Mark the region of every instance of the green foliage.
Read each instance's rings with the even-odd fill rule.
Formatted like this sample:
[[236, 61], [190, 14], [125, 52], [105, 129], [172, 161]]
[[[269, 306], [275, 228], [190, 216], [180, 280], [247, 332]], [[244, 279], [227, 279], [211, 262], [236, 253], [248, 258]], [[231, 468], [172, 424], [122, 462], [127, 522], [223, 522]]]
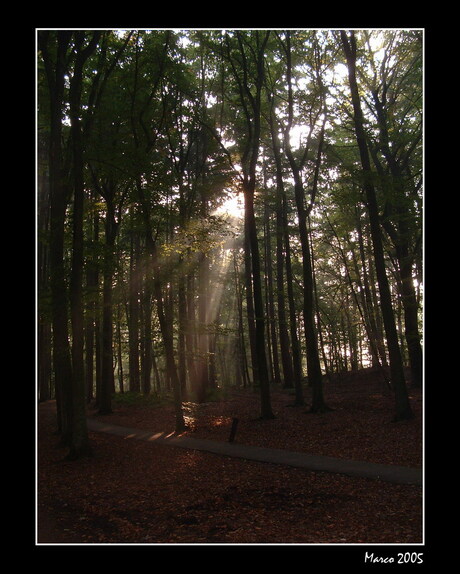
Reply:
[[[328, 117], [315, 207], [310, 220], [316, 285], [320, 311], [320, 323], [328, 333], [338, 331], [347, 305], [353, 305], [338, 246], [342, 245], [349, 257], [359, 254], [354, 238], [359, 225], [367, 237], [366, 207], [362, 193], [363, 177], [354, 136], [347, 75], [342, 73], [345, 61], [334, 30], [290, 30], [293, 78], [287, 86], [287, 30], [133, 30], [125, 32], [106, 31], [101, 34], [97, 48], [85, 67], [81, 107], [85, 168], [85, 270], [97, 270], [100, 283], [104, 269], [104, 255], [114, 250], [107, 262], [115, 270], [113, 296], [119, 313], [123, 350], [127, 348], [129, 333], [126, 327], [132, 312], [127, 302], [131, 281], [138, 280], [138, 304], [150, 287], [153, 279], [160, 279], [176, 349], [184, 318], [178, 308], [179, 292], [185, 280], [191, 292], [186, 308], [194, 320], [193, 337], [201, 333], [196, 317], [206, 295], [215, 295], [221, 281], [227, 281], [217, 308], [226, 321], [211, 323], [203, 330], [221, 340], [234, 338], [241, 327], [237, 322], [235, 296], [241, 297], [241, 308], [246, 310], [240, 240], [231, 244], [233, 229], [228, 221], [213, 214], [227, 192], [236, 192], [247, 165], [241, 165], [255, 128], [252, 113], [258, 95], [262, 120], [255, 203], [263, 265], [269, 248], [274, 274], [276, 269], [276, 210], [279, 194], [269, 121], [271, 109], [279, 138], [293, 276], [294, 306], [299, 318], [303, 293], [302, 262], [293, 182], [282, 139], [287, 120], [289, 87], [293, 89], [293, 130], [302, 135], [292, 156], [299, 165], [304, 160], [301, 176], [308, 192], [312, 183], [323, 113]], [[393, 256], [397, 231], [403, 230], [421, 277], [420, 242], [423, 186], [422, 175], [423, 144], [421, 139], [423, 98], [421, 32], [397, 30], [393, 31], [358, 31], [359, 87], [365, 106], [365, 127], [373, 161], [373, 182], [377, 190], [381, 219], [387, 233], [387, 245]], [[72, 239], [72, 158], [68, 110], [70, 81], [66, 82], [63, 98], [64, 180], [70, 191], [65, 230], [65, 265], [70, 274]], [[40, 157], [40, 177], [46, 177], [48, 158], [47, 138], [50, 132], [49, 102], [53, 95], [45, 79], [45, 68], [39, 51], [37, 78]], [[164, 357], [155, 304], [151, 316], [153, 346], [158, 355], [160, 377], [164, 376]], [[160, 397], [127, 393], [114, 395], [115, 402], [155, 405]], [[150, 225], [159, 258], [159, 278], [149, 266], [146, 224]], [[44, 316], [49, 306], [48, 269], [44, 263], [39, 309]], [[38, 238], [42, 250], [50, 248], [46, 217], [41, 217]], [[65, 78], [72, 79], [75, 56], [71, 40], [66, 57]], [[105, 228], [112, 219], [118, 233], [114, 247], [106, 245]], [[99, 303], [101, 285], [87, 289], [85, 303]], [[203, 288], [202, 260], [209, 265], [211, 283]], [[260, 46], [265, 45], [264, 69], [257, 68]], [[50, 42], [51, 61], [56, 61], [55, 44]], [[266, 211], [272, 244], [267, 246]], [[247, 320], [244, 316], [244, 338], [248, 346]], [[354, 326], [356, 308], [350, 309], [350, 320]], [[235, 260], [222, 254], [231, 247]], [[352, 281], [358, 283], [359, 273], [353, 268]], [[96, 215], [99, 227], [97, 238], [94, 229]], [[43, 190], [39, 204], [47, 198]], [[394, 265], [396, 292], [398, 276]]]

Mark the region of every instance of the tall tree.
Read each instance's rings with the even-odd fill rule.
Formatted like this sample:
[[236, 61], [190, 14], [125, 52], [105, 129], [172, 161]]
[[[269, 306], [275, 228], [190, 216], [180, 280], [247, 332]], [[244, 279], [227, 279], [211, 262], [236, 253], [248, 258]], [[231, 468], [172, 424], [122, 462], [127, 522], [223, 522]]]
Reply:
[[70, 197], [70, 193], [65, 173], [63, 145], [63, 120], [65, 97], [65, 78], [67, 71], [67, 56], [72, 36], [71, 31], [60, 31], [56, 32], [44, 30], [38, 32], [38, 44], [43, 62], [47, 85], [47, 97], [49, 108], [49, 157], [48, 161], [50, 193], [50, 285], [52, 302], [53, 358], [58, 416], [58, 429], [61, 433], [63, 444], [70, 447], [72, 432], [72, 367], [68, 325], [68, 292], [64, 256], [64, 232], [66, 212]]
[[408, 419], [413, 416], [407, 391], [402, 359], [392, 304], [390, 287], [386, 271], [384, 252], [382, 241], [378, 207], [370, 159], [364, 126], [363, 115], [356, 74], [357, 46], [355, 32], [340, 31], [341, 39], [348, 67], [348, 75], [353, 108], [353, 117], [357, 143], [363, 172], [363, 188], [365, 193], [370, 224], [372, 241], [381, 302], [382, 313], [388, 345], [390, 364], [391, 382], [395, 391], [395, 421]]
[[132, 392], [140, 392], [140, 368], [139, 345], [139, 331], [140, 327], [139, 320], [139, 304], [141, 276], [140, 233], [136, 210], [131, 205], [130, 210], [130, 247], [128, 289], [128, 310], [129, 356], [129, 390]]
[[84, 252], [83, 245], [84, 235], [83, 231], [85, 190], [84, 173], [84, 131], [82, 123], [82, 102], [84, 71], [84, 67], [90, 57], [96, 49], [101, 33], [96, 31], [88, 35], [83, 31], [76, 31], [74, 35], [74, 59], [73, 72], [70, 80], [69, 99], [70, 133], [72, 146], [73, 182], [73, 218], [72, 266], [70, 280], [70, 294], [72, 337], [73, 395], [73, 406], [71, 456], [76, 458], [90, 452], [90, 448], [86, 420], [86, 408], [84, 358], [84, 317], [83, 294], [83, 270]]
[[[369, 46], [373, 76], [370, 82], [371, 99], [368, 103], [374, 114], [378, 128], [377, 141], [369, 140], [369, 150], [381, 180], [385, 199], [384, 214], [382, 220], [383, 227], [393, 243], [397, 262], [398, 282], [404, 314], [405, 335], [409, 356], [413, 385], [420, 388], [422, 380], [422, 356], [421, 339], [419, 331], [418, 304], [413, 277], [414, 264], [418, 254], [422, 231], [418, 213], [413, 211], [419, 208], [419, 192], [422, 182], [421, 154], [422, 128], [421, 110], [422, 92], [422, 47], [420, 34], [416, 32], [386, 31], [383, 36], [385, 40], [384, 52], [380, 66], [373, 57], [372, 46]], [[371, 43], [373, 37], [371, 32], [366, 32], [367, 42]]]
[[51, 356], [52, 350], [52, 334], [49, 298], [49, 248], [47, 238], [49, 234], [49, 214], [50, 208], [48, 166], [48, 149], [47, 136], [43, 126], [37, 137], [37, 167], [38, 171], [37, 226], [38, 233], [37, 248], [37, 287], [39, 296], [38, 303], [38, 331], [37, 335], [38, 373], [38, 401], [48, 401], [52, 396], [52, 360]]
[[181, 432], [185, 427], [182, 404], [182, 385], [180, 380], [175, 356], [174, 341], [172, 326], [168, 321], [165, 289], [163, 288], [164, 276], [161, 269], [157, 236], [152, 221], [152, 204], [147, 183], [151, 180], [152, 160], [151, 154], [160, 138], [162, 128], [165, 122], [166, 116], [170, 111], [166, 99], [161, 97], [161, 90], [165, 83], [166, 70], [170, 63], [169, 53], [171, 48], [172, 35], [170, 29], [159, 35], [152, 36], [138, 32], [136, 38], [132, 69], [128, 70], [130, 74], [133, 87], [128, 97], [130, 107], [129, 122], [131, 134], [133, 141], [135, 162], [133, 167], [136, 194], [145, 231], [146, 257], [153, 274], [152, 287], [166, 357], [167, 375], [173, 386], [176, 418], [176, 431]]
[[[291, 139], [292, 130], [294, 123], [294, 112], [295, 98], [293, 86], [293, 70], [291, 36], [291, 31], [286, 31], [284, 40], [280, 39], [286, 59], [286, 76], [287, 86], [288, 116], [284, 131], [284, 146], [294, 180], [294, 191], [297, 210], [299, 234], [302, 249], [303, 287], [303, 313], [306, 344], [307, 364], [309, 383], [312, 388], [311, 412], [322, 412], [328, 409], [323, 393], [322, 374], [320, 362], [318, 334], [315, 322], [314, 287], [312, 256], [309, 234], [309, 215], [315, 202], [322, 151], [326, 118], [325, 97], [324, 89], [320, 79], [320, 71], [316, 69], [316, 74], [319, 106], [310, 109], [310, 131], [305, 147], [301, 156], [297, 157], [293, 150]], [[306, 198], [303, 170], [310, 157], [311, 151], [310, 147], [314, 128], [318, 122], [320, 126], [316, 156], [313, 161], [313, 174], [310, 186], [310, 198]], [[312, 43], [315, 58], [320, 59], [318, 44], [315, 39]]]
[[251, 274], [255, 317], [255, 347], [258, 382], [261, 399], [261, 418], [274, 418], [271, 405], [266, 349], [264, 307], [261, 274], [261, 262], [254, 205], [254, 200], [257, 181], [257, 169], [261, 132], [262, 106], [262, 96], [264, 84], [264, 73], [265, 51], [271, 31], [256, 31], [249, 32], [235, 31], [235, 44], [227, 34], [227, 58], [236, 84], [238, 101], [242, 109], [244, 130], [241, 136], [241, 148], [242, 186], [244, 198], [245, 227], [247, 234], [247, 244], [250, 255], [250, 268], [246, 271]]
[[[276, 278], [281, 359], [284, 377], [284, 384], [286, 388], [295, 387], [295, 405], [304, 405], [302, 382], [301, 353], [297, 333], [297, 325], [292, 287], [292, 275], [287, 214], [287, 202], [283, 173], [281, 146], [279, 135], [279, 128], [276, 119], [275, 99], [272, 86], [269, 86], [269, 119], [271, 139], [275, 168], [276, 190], [276, 263], [277, 267]], [[289, 304], [289, 315], [286, 311], [285, 278], [287, 285], [287, 293]]]

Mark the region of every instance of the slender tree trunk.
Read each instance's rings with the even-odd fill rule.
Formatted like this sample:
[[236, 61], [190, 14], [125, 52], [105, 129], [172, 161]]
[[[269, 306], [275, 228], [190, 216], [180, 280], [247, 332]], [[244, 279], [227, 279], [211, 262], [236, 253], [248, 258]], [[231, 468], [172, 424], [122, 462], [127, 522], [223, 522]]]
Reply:
[[122, 317], [121, 309], [121, 305], [117, 305], [116, 335], [117, 337], [117, 357], [118, 375], [118, 379], [119, 389], [120, 393], [124, 393], [124, 380], [123, 357], [123, 344], [121, 327]]
[[179, 263], [180, 269], [178, 280], [178, 353], [178, 366], [179, 376], [181, 383], [181, 391], [183, 396], [186, 396], [187, 392], [187, 372], [186, 349], [187, 323], [187, 304], [186, 283], [186, 279], [183, 260], [181, 257], [180, 265]]
[[51, 375], [52, 371], [51, 350], [51, 324], [47, 321], [39, 325], [38, 334], [38, 375], [39, 379], [38, 396], [39, 402], [47, 401], [52, 397], [51, 388]]
[[312, 390], [312, 399], [311, 412], [325, 412], [328, 408], [324, 400], [322, 375], [319, 356], [318, 343], [318, 337], [315, 322], [314, 291], [311, 249], [308, 235], [307, 220], [307, 216], [304, 209], [304, 195], [303, 186], [299, 183], [295, 183], [295, 189], [296, 201], [299, 220], [299, 234], [302, 248], [303, 292], [304, 296], [303, 305], [304, 329], [305, 329], [307, 364], [308, 380]]
[[237, 357], [240, 364], [239, 370], [240, 370], [242, 378], [243, 386], [245, 388], [251, 384], [245, 341], [245, 335], [243, 313], [243, 291], [244, 289], [241, 285], [239, 280], [240, 274], [236, 257], [236, 252], [233, 255], [234, 270], [236, 301], [238, 322], [237, 337], [237, 341], [236, 346], [238, 350]]
[[138, 232], [133, 229], [131, 235], [129, 284], [128, 305], [129, 312], [128, 317], [129, 349], [129, 390], [136, 393], [140, 392], [140, 372], [139, 349], [139, 302], [140, 290], [139, 286], [140, 282], [140, 240]]
[[115, 240], [117, 232], [117, 225], [115, 218], [111, 201], [107, 199], [106, 234], [105, 257], [103, 275], [103, 300], [102, 323], [102, 345], [101, 368], [101, 384], [99, 390], [98, 404], [99, 414], [105, 415], [112, 413], [112, 393], [114, 392], [113, 339], [113, 299], [112, 295], [113, 289], [113, 264]]
[[[186, 262], [188, 258], [181, 255], [179, 259], [178, 295], [178, 372], [181, 385], [181, 394], [185, 397], [188, 391], [187, 386], [188, 377], [187, 364], [187, 344], [188, 322], [187, 295], [187, 275], [188, 275]], [[187, 210], [183, 183], [184, 171], [178, 169], [179, 187], [179, 226], [181, 232], [185, 232], [186, 228]], [[180, 164], [185, 166], [185, 161]], [[190, 249], [187, 253], [190, 257]]]
[[[277, 268], [277, 295], [281, 358], [283, 369], [285, 389], [294, 387], [296, 396], [295, 405], [304, 405], [302, 382], [302, 374], [301, 355], [297, 332], [295, 306], [293, 290], [293, 278], [291, 262], [290, 243], [288, 224], [286, 195], [284, 185], [280, 146], [275, 119], [273, 98], [270, 98], [270, 126], [272, 146], [275, 161], [277, 194], [276, 203], [276, 236]], [[286, 314], [285, 299], [284, 268], [286, 268], [286, 275], [287, 293], [289, 308], [289, 322]], [[289, 328], [291, 334], [289, 339]]]
[[145, 280], [143, 298], [143, 319], [142, 323], [143, 337], [142, 384], [142, 392], [146, 395], [150, 393], [151, 389], [152, 357], [152, 305], [151, 284], [152, 280], [150, 270], [148, 264], [145, 267]]
[[252, 377], [253, 383], [258, 385], [259, 377], [259, 370], [257, 357], [256, 340], [255, 317], [253, 291], [251, 257], [251, 249], [249, 239], [249, 231], [246, 216], [244, 222], [244, 269], [246, 304], [246, 310], [248, 329], [249, 344], [250, 348], [251, 363], [253, 375]]
[[268, 207], [266, 205], [265, 210], [265, 257], [267, 305], [267, 314], [269, 326], [268, 332], [271, 350], [272, 368], [272, 374], [275, 385], [281, 386], [281, 380], [280, 365], [278, 349], [278, 336], [276, 327], [275, 308], [273, 288], [273, 261], [271, 247], [271, 241], [270, 220]]
[[87, 403], [91, 402], [93, 398], [94, 376], [94, 356], [95, 334], [96, 305], [97, 287], [97, 269], [94, 259], [96, 254], [92, 253], [88, 258], [86, 273], [86, 285], [88, 294], [88, 298], [86, 311], [85, 330], [85, 376], [86, 398]]
[[294, 388], [294, 374], [291, 353], [291, 348], [288, 327], [288, 321], [286, 313], [285, 291], [284, 270], [283, 235], [281, 206], [277, 214], [277, 229], [276, 233], [277, 249], [277, 272], [276, 281], [278, 310], [279, 332], [281, 359], [283, 373], [283, 384], [284, 388]]
[[156, 302], [157, 312], [160, 328], [165, 349], [167, 373], [167, 377], [170, 381], [172, 385], [174, 397], [175, 417], [175, 429], [177, 433], [182, 432], [186, 428], [182, 404], [182, 386], [179, 377], [176, 363], [172, 327], [168, 322], [165, 311], [165, 304], [161, 281], [161, 270], [158, 258], [157, 245], [155, 241], [152, 229], [148, 205], [146, 203], [141, 183], [137, 180], [136, 185], [142, 207], [142, 211], [146, 232], [147, 251], [152, 265], [153, 275], [153, 292]]
[[85, 373], [86, 399], [87, 403], [91, 402], [94, 398], [95, 374], [98, 370], [99, 351], [97, 346], [98, 336], [97, 332], [98, 328], [100, 305], [99, 296], [99, 270], [100, 264], [98, 252], [99, 246], [99, 213], [95, 211], [92, 221], [91, 234], [92, 232], [91, 245], [87, 258], [86, 269], [87, 303], [86, 314], [85, 341]]
[[[62, 126], [63, 98], [66, 67], [65, 59], [72, 32], [66, 31], [60, 32], [40, 31], [39, 36], [39, 45], [43, 58], [49, 91], [50, 109], [49, 170], [50, 192], [50, 283], [52, 303], [53, 345], [53, 360], [57, 406], [57, 425], [64, 445], [70, 446], [72, 427], [72, 369], [68, 327], [68, 308], [66, 274], [64, 263], [64, 227], [66, 211], [69, 199], [69, 193], [65, 182], [62, 149]], [[55, 38], [55, 45], [50, 45]]]
[[358, 237], [359, 252], [361, 264], [361, 274], [359, 271], [358, 262], [355, 258], [355, 264], [357, 276], [362, 278], [362, 283], [360, 292], [362, 300], [363, 317], [367, 330], [372, 359], [372, 366], [379, 367], [387, 362], [382, 338], [379, 333], [377, 327], [377, 322], [375, 316], [375, 309], [372, 298], [368, 271], [367, 270], [364, 243], [360, 215], [357, 211], [356, 218]]
[[[395, 246], [400, 282], [401, 301], [404, 311], [405, 338], [408, 350], [411, 372], [412, 386], [420, 388], [422, 384], [423, 370], [423, 357], [418, 320], [418, 306], [412, 274], [415, 253], [412, 249], [409, 240], [411, 235], [407, 221], [407, 216], [405, 212], [406, 202], [401, 199], [405, 197], [403, 172], [396, 156], [396, 152], [390, 149], [387, 119], [388, 114], [378, 93], [375, 89], [372, 94], [378, 118], [380, 133], [381, 147], [383, 154], [387, 160], [393, 192], [387, 202], [386, 211], [393, 214], [396, 221], [395, 226], [387, 217], [383, 224], [386, 231], [392, 239]], [[383, 177], [387, 177], [375, 151], [371, 146], [370, 151], [378, 171]]]
[[[256, 182], [256, 168], [259, 151], [261, 130], [261, 94], [264, 83], [265, 48], [271, 31], [256, 31], [248, 37], [238, 30], [235, 35], [235, 43], [232, 47], [230, 39], [226, 39], [227, 55], [238, 89], [239, 102], [245, 119], [245, 133], [240, 142], [242, 147], [241, 163], [243, 173], [241, 181], [244, 198], [245, 240], [247, 299], [250, 304], [249, 287], [252, 287], [252, 297], [254, 305], [254, 316], [255, 329], [253, 363], [257, 370], [254, 369], [254, 384], [259, 387], [261, 400], [261, 418], [274, 418], [271, 406], [269, 381], [265, 343], [265, 323], [260, 260], [256, 220], [254, 210], [254, 198]], [[252, 329], [252, 320], [250, 316], [250, 308], [248, 305], [248, 318], [249, 328]], [[238, 51], [238, 57], [234, 56]]]
[[[52, 332], [51, 317], [47, 305], [42, 303], [49, 293], [49, 247], [47, 241], [39, 239], [37, 248], [38, 262], [38, 291], [39, 295], [38, 344], [38, 398], [39, 402], [49, 400], [52, 395], [51, 383], [52, 367]], [[50, 211], [49, 180], [47, 173], [49, 142], [42, 137], [38, 140], [38, 229], [40, 238], [49, 237], [49, 215]]]
[[209, 284], [209, 261], [207, 255], [203, 253], [200, 254], [198, 283], [199, 285], [198, 320], [199, 324], [198, 331], [198, 374], [196, 393], [196, 398], [199, 403], [204, 402], [209, 386], [209, 349], [208, 318], [209, 296], [208, 292]]
[[418, 321], [418, 310], [419, 308], [415, 291], [412, 274], [412, 258], [407, 255], [407, 249], [401, 246], [398, 250], [399, 254], [401, 283], [401, 296], [404, 313], [405, 337], [409, 355], [409, 360], [411, 372], [411, 386], [421, 389], [423, 376], [423, 354], [421, 345]]
[[[322, 326], [322, 320], [320, 312], [320, 308], [318, 292], [316, 278], [316, 273], [314, 263], [312, 266], [312, 275], [314, 294], [314, 305], [316, 310], [317, 322], [317, 328], [319, 344], [319, 348], [321, 351], [324, 367], [326, 377], [329, 378], [330, 376], [330, 372], [328, 362], [327, 353], [325, 352], [324, 337]], [[312, 243], [312, 237], [310, 233], [310, 243]]]
[[75, 32], [76, 60], [72, 77], [70, 83], [70, 110], [73, 163], [73, 184], [74, 182], [72, 265], [70, 281], [70, 292], [72, 335], [73, 395], [72, 437], [69, 456], [76, 459], [91, 452], [87, 427], [84, 358], [84, 320], [83, 297], [83, 262], [84, 258], [83, 245], [84, 185], [83, 135], [81, 121], [81, 97], [83, 86], [83, 68], [86, 61], [96, 47], [98, 34], [94, 34], [88, 45], [84, 49], [85, 32]]
[[[298, 227], [302, 253], [303, 301], [303, 311], [307, 362], [308, 380], [312, 390], [312, 399], [311, 412], [322, 412], [329, 409], [324, 400], [322, 376], [319, 354], [318, 336], [315, 324], [314, 290], [311, 248], [308, 231], [308, 216], [313, 204], [316, 192], [322, 149], [325, 125], [325, 117], [324, 117], [319, 141], [309, 207], [307, 208], [304, 185], [302, 179], [302, 171], [304, 163], [307, 159], [310, 141], [307, 143], [303, 159], [299, 161], [293, 153], [290, 141], [290, 134], [293, 120], [294, 100], [292, 85], [292, 58], [289, 31], [286, 36], [285, 50], [287, 59], [288, 107], [288, 122], [284, 134], [285, 149], [294, 180], [294, 190], [298, 219]], [[315, 115], [319, 118], [319, 110]]]
[[[358, 265], [352, 244], [347, 246], [348, 251], [351, 251], [355, 274], [356, 277], [363, 276], [363, 281], [359, 280], [359, 293], [362, 295], [361, 300], [355, 288], [350, 270], [350, 266], [346, 254], [339, 238], [332, 224], [328, 221], [330, 227], [336, 239], [341, 256], [342, 263], [346, 269], [347, 279], [357, 308], [366, 332], [372, 358], [372, 366], [379, 369], [387, 385], [389, 385], [389, 381], [385, 370], [380, 363], [378, 345], [376, 335], [376, 329], [374, 317], [374, 309], [371, 299], [366, 267], [363, 256], [363, 268], [361, 274]], [[364, 254], [361, 227], [358, 222], [359, 249]]]
[[298, 325], [293, 283], [293, 273], [291, 259], [291, 253], [287, 214], [286, 199], [283, 195], [283, 213], [284, 241], [286, 253], [286, 278], [289, 313], [289, 320], [292, 350], [292, 355], [295, 393], [296, 397], [295, 401], [296, 405], [301, 406], [305, 404], [303, 389], [303, 380], [302, 359], [301, 348], [298, 333]]
[[186, 334], [185, 338], [186, 348], [186, 357], [187, 371], [191, 390], [196, 387], [197, 375], [196, 362], [195, 358], [196, 354], [196, 324], [195, 301], [194, 272], [190, 271], [187, 275], [186, 284]]
[[308, 214], [305, 205], [305, 193], [299, 168], [296, 163], [288, 143], [286, 149], [295, 181], [294, 188], [298, 219], [298, 227], [302, 253], [303, 302], [303, 311], [306, 346], [308, 380], [312, 390], [312, 401], [311, 412], [323, 412], [328, 409], [324, 399], [322, 376], [319, 354], [318, 336], [315, 321], [314, 291], [312, 257], [308, 229]]
[[382, 314], [387, 339], [390, 362], [390, 368], [391, 382], [395, 391], [395, 421], [410, 419], [413, 415], [408, 396], [397, 332], [391, 298], [391, 294], [386, 270], [376, 195], [372, 180], [371, 166], [366, 141], [366, 137], [363, 126], [363, 117], [356, 75], [356, 44], [354, 33], [348, 38], [346, 32], [341, 32], [342, 43], [347, 60], [350, 88], [353, 105], [355, 130], [364, 177], [364, 188], [367, 202], [378, 284], [380, 293]]
[[269, 379], [267, 364], [265, 342], [265, 331], [264, 308], [262, 290], [260, 262], [260, 257], [254, 208], [254, 177], [244, 186], [245, 207], [245, 211], [251, 256], [251, 264], [253, 291], [255, 319], [255, 348], [261, 400], [261, 417], [265, 419], [274, 418], [271, 406]]

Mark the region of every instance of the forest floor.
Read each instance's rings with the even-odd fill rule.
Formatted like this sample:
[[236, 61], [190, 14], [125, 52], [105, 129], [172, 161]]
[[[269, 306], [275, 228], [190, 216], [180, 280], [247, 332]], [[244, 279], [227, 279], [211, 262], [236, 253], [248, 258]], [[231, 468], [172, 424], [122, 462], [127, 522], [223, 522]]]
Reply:
[[[38, 413], [37, 469], [37, 544], [225, 545], [296, 544], [419, 544], [423, 542], [423, 487], [295, 468], [228, 457], [156, 443], [130, 440], [109, 434], [90, 432], [93, 455], [76, 461], [65, 460], [66, 451], [56, 444], [54, 402], [39, 404]], [[376, 373], [366, 370], [325, 384], [325, 399], [332, 410], [323, 414], [308, 414], [309, 388], [305, 388], [306, 406], [293, 406], [293, 391], [273, 390], [271, 395], [274, 420], [261, 420], [259, 394], [250, 390], [230, 391], [217, 400], [200, 404], [184, 402], [184, 413], [188, 427], [184, 434], [195, 438], [228, 441], [233, 417], [239, 420], [235, 443], [274, 448], [361, 461], [421, 468], [423, 456], [423, 412], [421, 390], [409, 389], [414, 419], [393, 423], [394, 397]], [[88, 415], [108, 423], [158, 432], [174, 433], [175, 424], [174, 409], [169, 402], [146, 403], [114, 400], [113, 414], [102, 416], [90, 407]]]

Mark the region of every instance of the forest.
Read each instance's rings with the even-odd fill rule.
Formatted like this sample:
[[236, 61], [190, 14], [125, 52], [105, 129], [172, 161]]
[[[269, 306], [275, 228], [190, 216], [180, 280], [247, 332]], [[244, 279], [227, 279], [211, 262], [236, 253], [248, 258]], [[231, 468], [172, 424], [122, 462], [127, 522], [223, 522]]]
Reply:
[[176, 434], [187, 428], [185, 404], [202, 404], [230, 390], [252, 389], [258, 395], [258, 418], [277, 423], [272, 397], [276, 389], [290, 389], [296, 405], [306, 407], [313, 417], [329, 411], [327, 384], [335, 376], [372, 368], [381, 374], [392, 398], [388, 419], [407, 422], [414, 416], [408, 390], [423, 388], [423, 76], [424, 36], [420, 29], [348, 30], [298, 29], [257, 29], [37, 30], [36, 104], [36, 174], [37, 401], [56, 400], [56, 424], [71, 461], [80, 459], [93, 451], [87, 424], [88, 404], [100, 415], [110, 415], [119, 396], [168, 397], [173, 405]]

